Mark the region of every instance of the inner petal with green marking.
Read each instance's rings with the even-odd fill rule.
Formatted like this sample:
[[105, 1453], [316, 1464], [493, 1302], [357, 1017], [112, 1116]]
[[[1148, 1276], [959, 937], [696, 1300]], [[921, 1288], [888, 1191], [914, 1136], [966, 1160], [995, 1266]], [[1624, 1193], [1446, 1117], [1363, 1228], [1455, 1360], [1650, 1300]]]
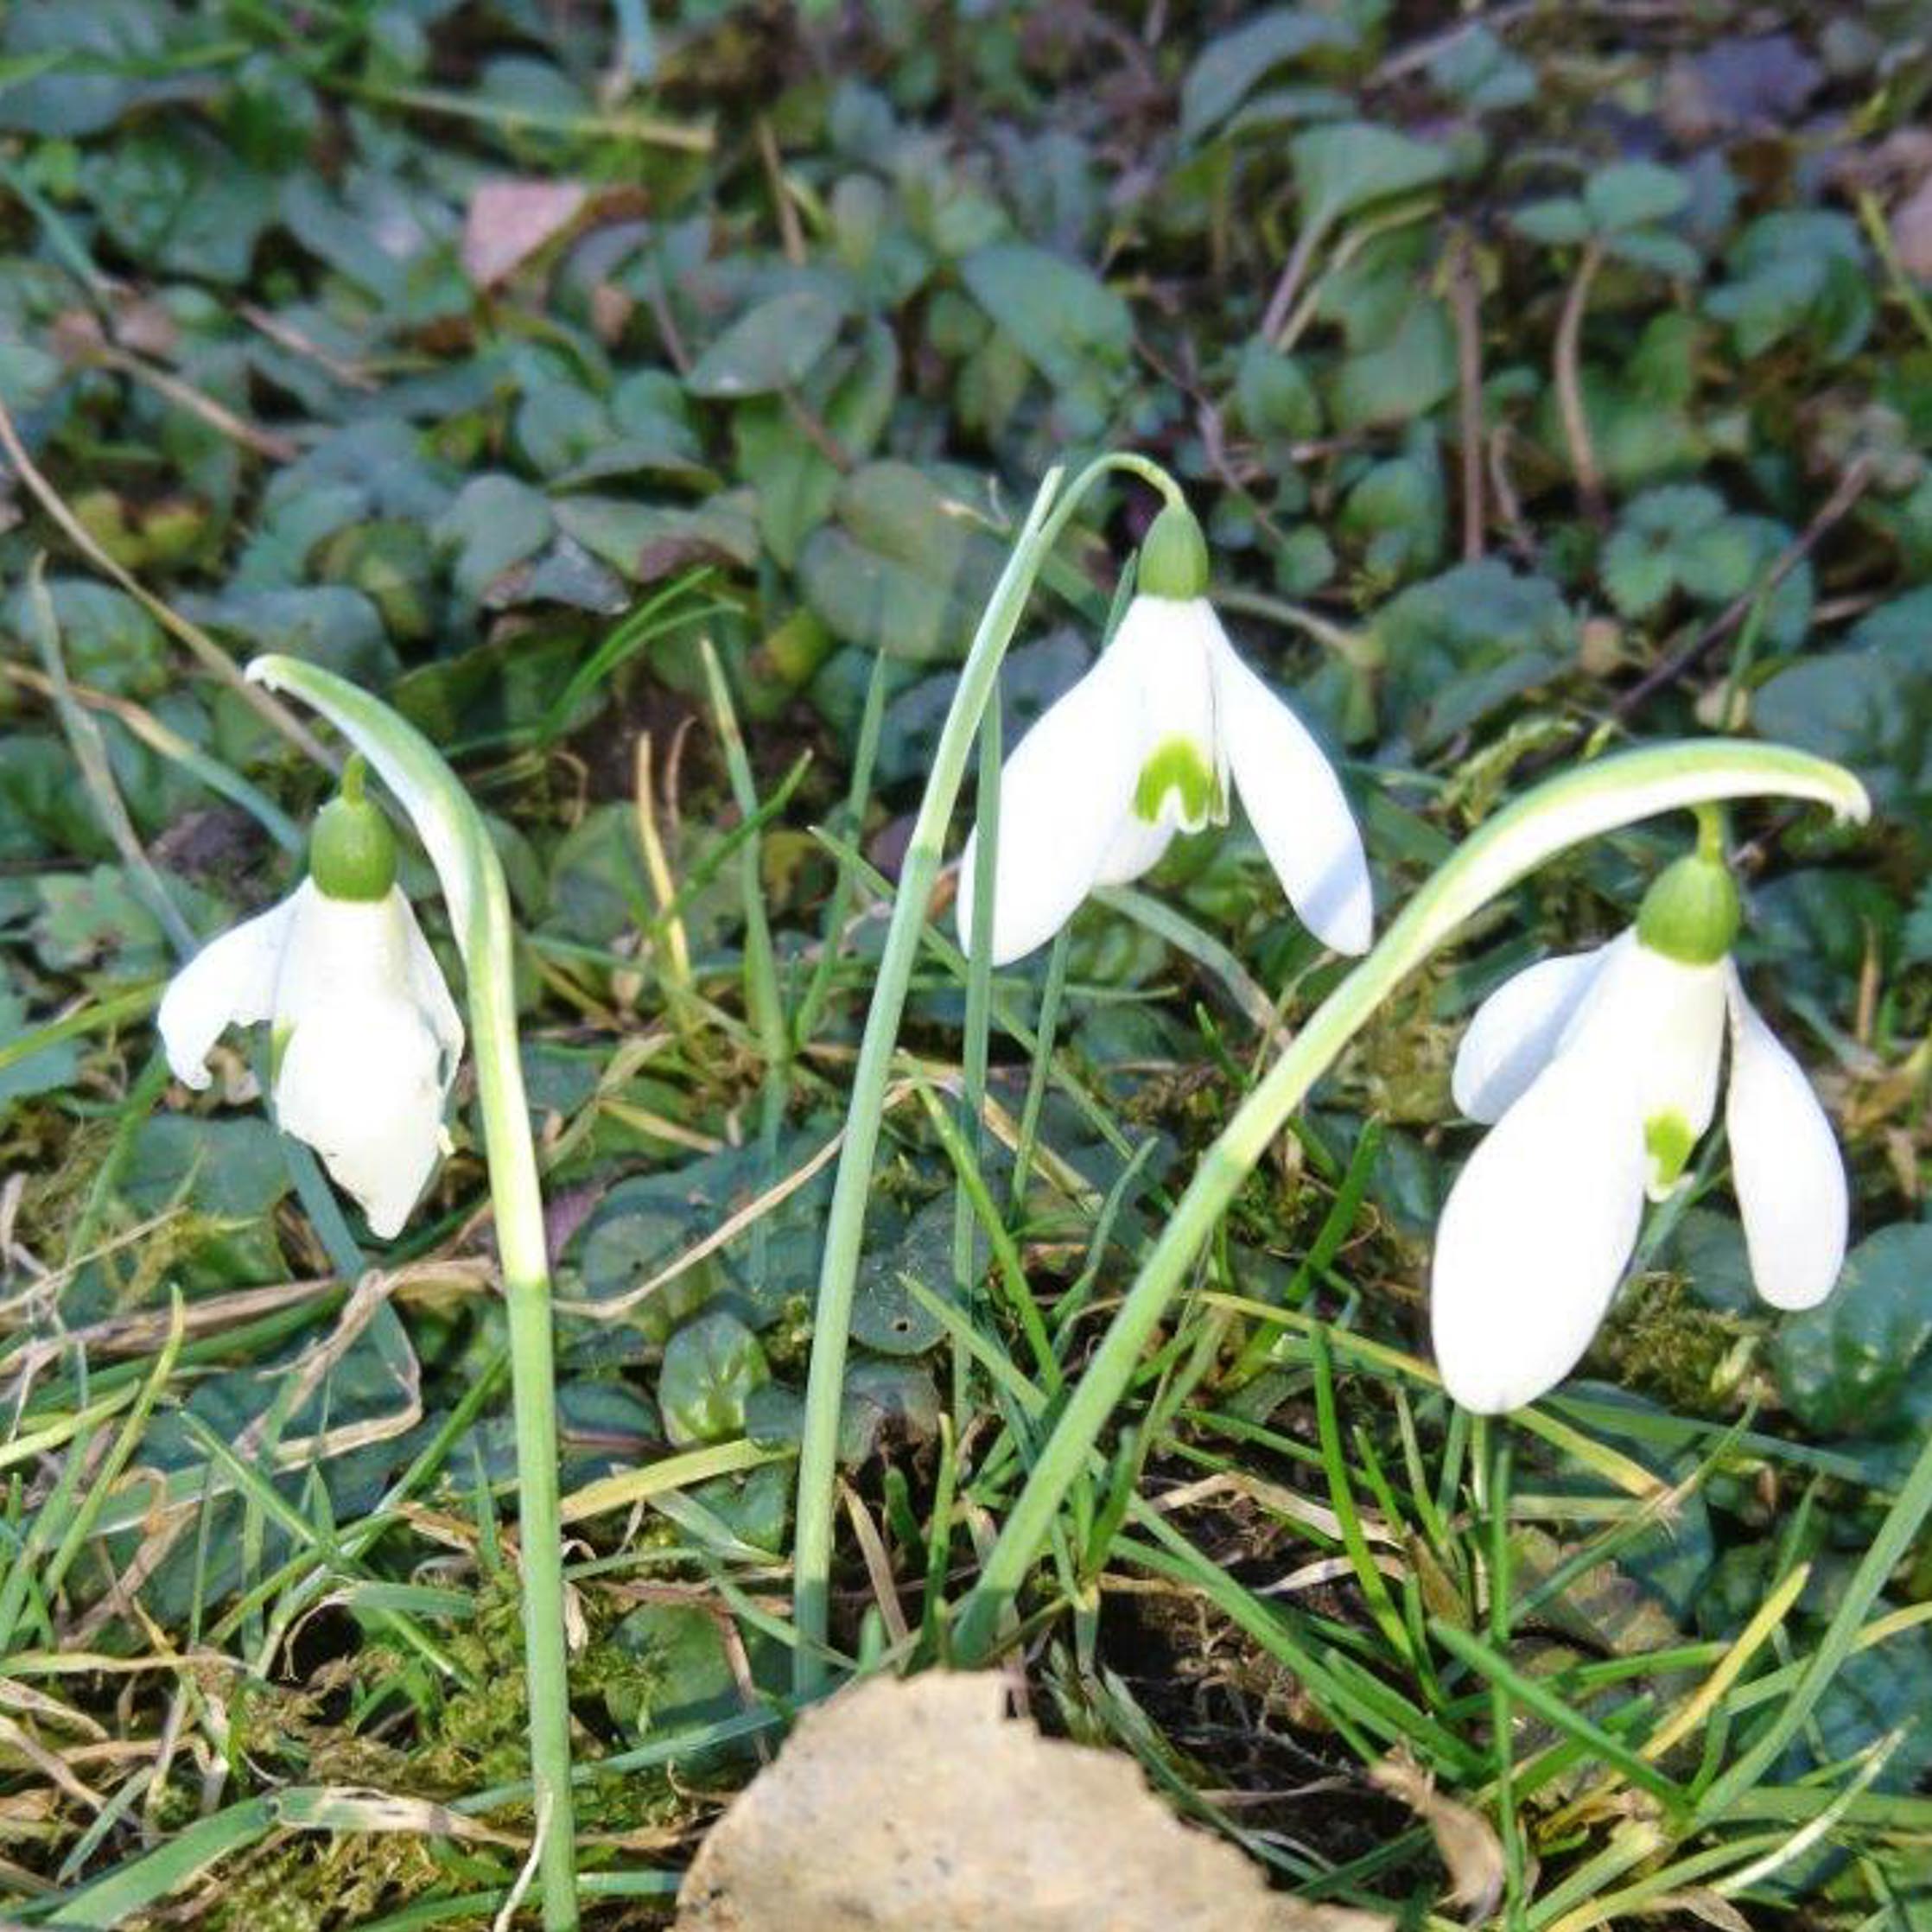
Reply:
[[1652, 1164], [1649, 1192], [1659, 1199], [1674, 1189], [1681, 1179], [1696, 1143], [1696, 1134], [1683, 1115], [1672, 1109], [1652, 1117], [1644, 1123], [1645, 1145]]
[[1149, 823], [1160, 823], [1170, 794], [1179, 800], [1172, 817], [1185, 829], [1193, 831], [1226, 815], [1213, 759], [1195, 740], [1177, 734], [1162, 740], [1142, 766], [1134, 794], [1134, 809], [1139, 817]]

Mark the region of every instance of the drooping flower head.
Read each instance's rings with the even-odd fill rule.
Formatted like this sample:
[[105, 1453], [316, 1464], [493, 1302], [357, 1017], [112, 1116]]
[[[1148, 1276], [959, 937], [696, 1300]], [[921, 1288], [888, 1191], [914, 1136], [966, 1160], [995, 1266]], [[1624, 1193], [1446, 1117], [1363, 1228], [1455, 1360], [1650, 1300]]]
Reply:
[[1531, 1401], [1560, 1382], [1580, 1359], [1608, 1309], [1636, 1245], [1644, 1201], [1666, 1199], [1683, 1184], [1689, 1159], [1713, 1119], [1728, 1035], [1725, 1122], [1732, 1173], [1754, 1282], [1765, 1301], [1788, 1311], [1814, 1306], [1832, 1290], [1845, 1255], [1848, 1209], [1846, 1170], [1832, 1127], [1802, 1071], [1749, 1001], [1729, 953], [1740, 921], [1737, 890], [1721, 855], [1714, 819], [1706, 821], [1698, 852], [1670, 866], [1649, 888], [1634, 930], [1591, 952], [1543, 960], [1506, 982], [1480, 1007], [1460, 1045], [1452, 1077], [1457, 1105], [1474, 1120], [1495, 1123], [1459, 1176], [1439, 1223], [1432, 1281], [1432, 1322], [1436, 1357], [1450, 1395], [1469, 1409], [1497, 1414]]
[[397, 1234], [432, 1173], [445, 1144], [442, 1112], [463, 1045], [463, 1026], [442, 974], [396, 878], [395, 840], [379, 810], [364, 795], [362, 759], [351, 759], [340, 796], [319, 813], [310, 842], [310, 874], [287, 899], [216, 938], [177, 973], [164, 994], [156, 1021], [175, 1076], [198, 1090], [210, 1084], [206, 1056], [226, 1027], [270, 1021], [272, 1100], [279, 1127], [314, 1147], [332, 1176], [358, 1202], [379, 1239]]
[[[1157, 516], [1142, 548], [1135, 592], [1111, 640], [1092, 668], [1041, 716], [1006, 762], [1001, 776], [991, 957], [997, 965], [1018, 959], [1052, 938], [1095, 887], [1128, 883], [1158, 863], [1175, 835], [1225, 823], [1237, 795], [1295, 912], [1323, 943], [1350, 955], [1366, 950], [1371, 937], [1371, 892], [1361, 838], [1337, 775], [1306, 727], [1237, 656], [1204, 594], [1209, 569], [1204, 538], [1194, 517], [1177, 502]], [[963, 939], [971, 939], [976, 842], [970, 837], [961, 862], [956, 923]]]

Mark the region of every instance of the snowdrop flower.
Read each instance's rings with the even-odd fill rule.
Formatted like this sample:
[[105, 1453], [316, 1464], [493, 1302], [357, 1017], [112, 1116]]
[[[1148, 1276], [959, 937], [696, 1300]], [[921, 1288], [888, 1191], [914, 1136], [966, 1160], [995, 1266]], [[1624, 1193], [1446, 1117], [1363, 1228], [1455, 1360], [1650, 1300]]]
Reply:
[[[1371, 940], [1370, 885], [1360, 836], [1335, 772], [1299, 719], [1236, 655], [1204, 594], [1208, 554], [1198, 523], [1178, 503], [1158, 516], [1141, 550], [1136, 593], [1098, 662], [1038, 720], [1001, 772], [991, 956], [995, 965], [1017, 960], [1052, 938], [1094, 887], [1134, 880], [1159, 861], [1176, 833], [1227, 823], [1231, 781], [1293, 906], [1316, 937], [1340, 953], [1363, 953]], [[970, 837], [961, 861], [956, 914], [962, 940], [971, 943], [976, 841]]]
[[281, 1129], [314, 1147], [334, 1179], [359, 1204], [375, 1236], [386, 1240], [399, 1232], [447, 1145], [442, 1115], [463, 1044], [463, 1025], [407, 899], [396, 883], [395, 842], [379, 810], [363, 795], [363, 760], [353, 758], [344, 773], [341, 795], [319, 813], [310, 843], [310, 876], [283, 903], [220, 936], [194, 956], [169, 982], [157, 1015], [164, 1048], [175, 1076], [198, 1090], [210, 1084], [205, 1057], [225, 1027], [270, 1021], [273, 1107]]
[[1432, 1282], [1433, 1346], [1447, 1392], [1468, 1409], [1497, 1414], [1531, 1401], [1562, 1381], [1583, 1355], [1609, 1306], [1636, 1245], [1644, 1199], [1664, 1200], [1681, 1185], [1688, 1159], [1713, 1118], [1727, 1033], [1729, 1070], [1725, 1117], [1732, 1173], [1754, 1281], [1762, 1298], [1781, 1310], [1809, 1308], [1831, 1292], [1845, 1255], [1849, 1196], [1843, 1161], [1830, 1123], [1802, 1071], [1747, 999], [1728, 953], [1738, 925], [1738, 893], [1721, 857], [1715, 819], [1706, 819], [1697, 854], [1669, 867], [1648, 891], [1635, 929], [1595, 951], [1546, 959], [1509, 980], [1480, 1007], [1461, 1044], [1453, 1073], [1454, 1098], [1465, 1115], [1494, 1125], [1457, 1179], [1439, 1224]]

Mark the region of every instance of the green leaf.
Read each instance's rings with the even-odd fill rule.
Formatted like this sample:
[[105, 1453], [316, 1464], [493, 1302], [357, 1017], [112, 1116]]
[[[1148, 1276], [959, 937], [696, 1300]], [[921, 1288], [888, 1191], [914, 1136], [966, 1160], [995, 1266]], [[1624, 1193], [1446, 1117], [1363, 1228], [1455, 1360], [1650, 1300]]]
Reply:
[[1775, 674], [1753, 694], [1753, 721], [1762, 734], [1838, 759], [1858, 772], [1879, 804], [1892, 810], [1910, 810], [1914, 800], [1932, 795], [1932, 588], [1910, 592], [1869, 613], [1853, 627], [1844, 647], [1806, 658]]
[[1879, 1230], [1852, 1251], [1834, 1293], [1819, 1308], [1784, 1319], [1774, 1345], [1772, 1359], [1784, 1401], [1808, 1428], [1826, 1434], [1882, 1435], [1905, 1414], [1902, 1398], [1932, 1344], [1932, 1300], [1924, 1291], [1932, 1271], [1932, 1226], [1903, 1223]]
[[797, 384], [812, 368], [834, 342], [844, 317], [843, 306], [820, 286], [797, 288], [761, 302], [740, 318], [703, 353], [690, 372], [685, 384], [692, 394], [709, 398], [729, 398], [766, 394]]
[[1524, 105], [1535, 99], [1538, 86], [1536, 72], [1530, 63], [1514, 54], [1493, 30], [1478, 22], [1453, 35], [1430, 59], [1428, 71], [1433, 83], [1476, 112], [1502, 111]]
[[647, 1603], [629, 1612], [609, 1633], [608, 1644], [616, 1654], [636, 1661], [637, 1670], [614, 1678], [603, 1691], [605, 1704], [615, 1721], [639, 1736], [715, 1720], [732, 1714], [739, 1709], [738, 1687], [716, 1617], [708, 1607], [675, 1603]]
[[1207, 41], [1196, 57], [1182, 85], [1179, 133], [1183, 143], [1192, 143], [1221, 124], [1274, 69], [1316, 50], [1346, 49], [1356, 44], [1355, 30], [1345, 21], [1305, 6], [1273, 9]]
[[1611, 257], [1634, 266], [1650, 270], [1675, 280], [1694, 281], [1702, 274], [1703, 262], [1696, 250], [1681, 237], [1658, 229], [1637, 229], [1616, 232], [1607, 241], [1606, 252]]
[[1513, 227], [1529, 238], [1549, 245], [1579, 245], [1590, 238], [1593, 232], [1590, 212], [1581, 200], [1565, 195], [1538, 200], [1514, 211], [1509, 218]]
[[47, 734], [23, 731], [10, 726], [0, 733], [0, 860], [16, 862], [37, 859], [54, 847], [73, 858], [107, 858], [113, 847], [96, 823], [77, 776], [71, 751], [64, 741]]
[[[809, 433], [795, 410], [775, 398], [744, 404], [734, 414], [733, 429], [739, 469], [756, 485], [759, 528], [767, 546], [785, 569], [793, 568], [805, 537], [828, 517], [838, 492], [841, 472], [827, 452]], [[845, 358], [830, 384], [816, 376], [806, 401], [819, 415], [841, 454], [858, 460], [868, 454], [882, 433], [898, 390], [898, 353], [892, 332], [877, 324], [869, 326], [857, 351]]]
[[1615, 532], [1605, 544], [1598, 571], [1605, 590], [1619, 613], [1630, 618], [1643, 618], [1664, 604], [1676, 588], [1677, 577], [1673, 557], [1628, 529]]
[[1420, 446], [1405, 455], [1374, 466], [1359, 480], [1344, 500], [1339, 520], [1340, 531], [1362, 547], [1363, 565], [1385, 583], [1419, 575], [1439, 563], [1446, 534], [1446, 509], [1439, 461], [1433, 439], [1425, 434], [1417, 440]]
[[1408, 423], [1427, 413], [1453, 391], [1457, 378], [1454, 328], [1445, 303], [1418, 295], [1405, 312], [1393, 337], [1381, 346], [1347, 358], [1334, 375], [1329, 392], [1331, 413], [1337, 429], [1350, 429]]
[[127, 1201], [143, 1214], [153, 1215], [183, 1198], [205, 1214], [243, 1222], [264, 1217], [289, 1192], [291, 1183], [277, 1131], [263, 1117], [200, 1118], [181, 1114], [158, 1114], [143, 1123], [136, 1134], [122, 1187]]
[[527, 392], [518, 411], [515, 428], [516, 439], [527, 461], [543, 476], [554, 477], [585, 461], [612, 442], [612, 426], [605, 405], [582, 388], [569, 382], [552, 380], [535, 384]]
[[756, 1335], [735, 1316], [722, 1309], [707, 1312], [677, 1330], [666, 1344], [657, 1394], [669, 1441], [681, 1447], [720, 1440], [743, 1432], [747, 1401], [751, 1391], [770, 1379], [770, 1370]]
[[907, 1276], [933, 1293], [950, 1295], [954, 1206], [950, 1194], [937, 1197], [919, 1209], [893, 1241], [874, 1236], [862, 1257], [855, 1285], [851, 1325], [854, 1339], [884, 1356], [918, 1356], [936, 1345], [945, 1332], [944, 1324], [905, 1286]]
[[1870, 269], [1857, 226], [1846, 216], [1814, 209], [1770, 213], [1753, 222], [1727, 254], [1731, 279], [1706, 299], [1707, 312], [1729, 324], [1740, 355], [1754, 359], [1793, 336], [1805, 338], [1827, 361], [1841, 361], [1855, 353], [1867, 337], [1872, 317]]
[[271, 651], [313, 664], [362, 684], [381, 687], [396, 675], [401, 664], [375, 605], [358, 589], [338, 585], [256, 590], [233, 587], [214, 598], [185, 600], [190, 613], [212, 629], [232, 635], [246, 651]]
[[459, 594], [470, 603], [485, 601], [493, 584], [512, 567], [535, 555], [550, 538], [555, 523], [549, 501], [542, 493], [517, 479], [497, 472], [472, 477], [436, 523], [433, 533], [438, 544], [454, 554], [451, 575]]
[[1420, 747], [1433, 746], [1565, 669], [1574, 660], [1575, 622], [1557, 587], [1543, 578], [1519, 575], [1497, 559], [1485, 557], [1403, 591], [1377, 614], [1373, 629], [1387, 652], [1386, 692], [1395, 716]]
[[[863, 1464], [874, 1455], [888, 1433], [922, 1441], [937, 1433], [940, 1412], [937, 1392], [929, 1371], [919, 1363], [857, 1357], [848, 1364], [842, 1383], [837, 1449], [838, 1461], [851, 1468]], [[761, 1446], [795, 1446], [800, 1439], [803, 1403], [798, 1390], [772, 1381], [755, 1390], [747, 1407], [746, 1431]]]
[[234, 163], [232, 156], [207, 132], [190, 123], [178, 123], [167, 130], [128, 138], [92, 156], [83, 180], [105, 229], [130, 257], [156, 268], [224, 283], [240, 283], [248, 273], [257, 243], [276, 212], [276, 188], [272, 177]]
[[1253, 435], [1305, 441], [1319, 435], [1322, 427], [1322, 410], [1316, 391], [1299, 360], [1277, 352], [1258, 335], [1244, 345], [1236, 378], [1236, 402], [1242, 424]]
[[1290, 161], [1302, 201], [1302, 222], [1324, 229], [1375, 203], [1414, 192], [1441, 181], [1449, 172], [1449, 156], [1444, 149], [1374, 124], [1352, 122], [1310, 129], [1290, 143]]
[[982, 508], [926, 473], [904, 462], [881, 461], [865, 466], [842, 481], [836, 501], [836, 520], [812, 532], [800, 556], [800, 574], [808, 601], [831, 630], [847, 641], [865, 644], [895, 657], [920, 662], [959, 656], [999, 569], [1000, 550], [978, 527]]
[[1127, 302], [1084, 267], [1026, 243], [999, 242], [977, 250], [961, 263], [960, 272], [973, 296], [1038, 371], [1058, 390], [1077, 390], [1096, 368], [1112, 375], [1125, 368], [1131, 349], [1133, 325]]
[[[57, 1041], [0, 1070], [0, 1123], [3, 1123], [15, 1101], [64, 1088], [77, 1079], [80, 1065], [79, 1043], [70, 1040]], [[0, 986], [0, 1040], [15, 1041], [30, 1031], [25, 1000], [11, 989]]]
[[41, 963], [52, 970], [92, 970], [113, 982], [158, 977], [171, 966], [173, 956], [157, 919], [118, 866], [100, 865], [86, 873], [48, 874], [36, 882], [42, 906], [32, 926], [36, 950]]
[[1608, 233], [1668, 220], [1683, 211], [1690, 200], [1690, 187], [1679, 171], [1651, 162], [1640, 161], [1613, 164], [1591, 173], [1586, 179], [1582, 200], [1597, 231]]
[[6, 10], [0, 44], [15, 72], [0, 92], [0, 129], [37, 136], [73, 137], [99, 133], [109, 126], [143, 93], [143, 67], [163, 60], [168, 16], [142, 0], [91, 0], [84, 7], [66, 0], [16, 0]]
[[556, 524], [564, 532], [636, 583], [652, 583], [700, 562], [721, 562], [747, 568], [757, 559], [759, 538], [749, 493], [736, 491], [715, 497], [696, 509], [644, 504], [613, 497], [580, 495], [560, 499], [553, 505]]
[[[74, 683], [128, 697], [149, 698], [167, 689], [175, 678], [166, 639], [157, 621], [138, 602], [118, 588], [86, 579], [54, 577], [46, 582], [68, 673]], [[29, 634], [25, 586], [9, 601], [6, 625], [17, 634]]]

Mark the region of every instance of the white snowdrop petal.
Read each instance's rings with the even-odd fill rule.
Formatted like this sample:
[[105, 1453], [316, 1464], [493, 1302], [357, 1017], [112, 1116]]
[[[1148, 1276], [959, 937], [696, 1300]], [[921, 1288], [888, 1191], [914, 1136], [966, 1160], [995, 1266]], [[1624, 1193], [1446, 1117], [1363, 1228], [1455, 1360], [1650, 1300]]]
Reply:
[[[1117, 645], [1041, 716], [1008, 758], [1001, 772], [992, 951], [994, 963], [1005, 965], [1050, 940], [1077, 908], [1130, 815], [1133, 785], [1141, 760], [1140, 719], [1131, 660], [1120, 655]], [[956, 921], [962, 944], [971, 945], [977, 835], [969, 837], [959, 867]]]
[[1627, 1062], [1593, 1052], [1559, 1055], [1485, 1137], [1458, 1178], [1439, 1224], [1430, 1293], [1434, 1351], [1447, 1391], [1462, 1406], [1479, 1413], [1501, 1413], [1529, 1403], [1559, 1383], [1580, 1359], [1610, 1304], [1634, 1247], [1643, 1210], [1646, 1161]]
[[359, 1203], [378, 1239], [398, 1233], [441, 1157], [443, 1089], [440, 1045], [426, 1018], [406, 996], [339, 999], [308, 1007], [293, 1018], [274, 1090], [276, 1117], [282, 1129], [313, 1147], [334, 1180]]
[[1480, 1122], [1496, 1122], [1519, 1099], [1549, 1060], [1573, 1013], [1605, 966], [1609, 948], [1600, 947], [1585, 952], [1544, 959], [1518, 972], [1491, 992], [1479, 1006], [1461, 1038], [1453, 1070], [1452, 1092], [1463, 1115]]
[[206, 1089], [211, 1081], [205, 1062], [208, 1052], [226, 1026], [254, 1025], [270, 1017], [280, 964], [295, 916], [295, 896], [215, 937], [175, 975], [165, 991], [156, 1018], [165, 1052], [173, 1074], [193, 1089]]
[[1732, 968], [1729, 973], [1732, 1059], [1725, 1111], [1734, 1188], [1739, 1204], [1754, 1281], [1764, 1300], [1780, 1309], [1798, 1310], [1815, 1306], [1833, 1290], [1845, 1258], [1849, 1211], [1848, 1189], [1843, 1159], [1833, 1129], [1805, 1072], [1748, 1001]]
[[1374, 935], [1370, 880], [1360, 834], [1338, 777], [1319, 745], [1294, 714], [1240, 658], [1217, 626], [1212, 665], [1217, 702], [1217, 724], [1239, 797], [1273, 868], [1300, 920], [1325, 944], [1340, 953], [1358, 954], [1367, 950]]
[[408, 935], [414, 918], [399, 887], [380, 900], [351, 901], [327, 897], [308, 879], [291, 899], [291, 921], [275, 991], [273, 1017], [279, 1029], [311, 1008], [361, 998], [375, 1001], [398, 998], [407, 988], [409, 965]]
[[1228, 757], [1218, 736], [1212, 654], [1222, 635], [1211, 607], [1203, 599], [1179, 600], [1143, 595], [1132, 600], [1108, 648], [1134, 680], [1140, 715], [1139, 740], [1144, 759], [1158, 758], [1165, 752], [1203, 777], [1205, 797], [1189, 800], [1172, 784], [1162, 791], [1154, 805], [1154, 825], [1166, 830], [1194, 832], [1227, 819]]
[[1648, 1183], [1653, 1198], [1667, 1198], [1681, 1179], [1681, 1166], [1713, 1118], [1723, 1053], [1725, 1003], [1724, 965], [1694, 966], [1670, 960], [1628, 933], [1609, 949], [1604, 969], [1585, 993], [1559, 1040], [1557, 1052], [1598, 1052], [1619, 1057], [1632, 1069], [1641, 1122], [1657, 1134]]
[[453, 1082], [466, 1038], [464, 1026], [438, 962], [423, 935], [409, 900], [398, 893], [405, 942], [407, 982], [410, 995], [427, 1021], [438, 1045], [442, 1060], [442, 1083], [445, 1094]]
[[1175, 836], [1178, 827], [1166, 823], [1149, 823], [1130, 810], [1103, 859], [1092, 884], [1098, 886], [1124, 885], [1137, 880], [1160, 862]]

